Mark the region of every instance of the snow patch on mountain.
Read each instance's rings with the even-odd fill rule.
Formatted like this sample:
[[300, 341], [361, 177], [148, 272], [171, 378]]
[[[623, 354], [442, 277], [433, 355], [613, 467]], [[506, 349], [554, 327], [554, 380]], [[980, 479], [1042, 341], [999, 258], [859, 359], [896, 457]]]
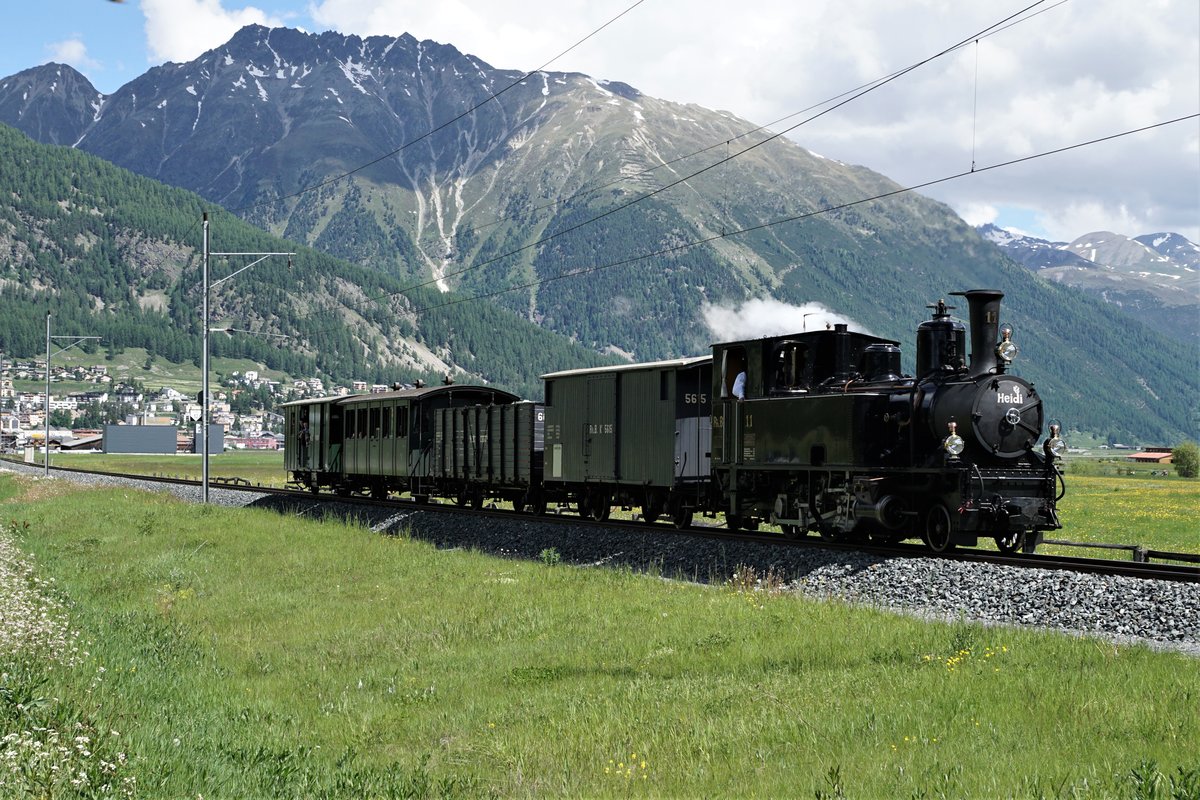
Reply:
[[363, 63], [354, 61], [352, 57], [348, 57], [345, 62], [335, 59], [339, 65], [343, 74], [351, 85], [362, 93], [367, 95], [371, 94], [362, 84], [361, 80], [364, 78], [375, 78], [370, 69]]

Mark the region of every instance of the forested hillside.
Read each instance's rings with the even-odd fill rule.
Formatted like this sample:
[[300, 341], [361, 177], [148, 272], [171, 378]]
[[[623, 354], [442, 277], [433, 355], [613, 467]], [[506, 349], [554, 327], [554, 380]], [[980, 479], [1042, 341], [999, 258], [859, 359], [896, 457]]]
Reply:
[[[245, 335], [211, 337], [213, 355], [248, 357], [296, 376], [323, 374], [343, 383], [353, 378], [382, 382], [440, 378], [448, 370], [462, 379], [484, 380], [536, 397], [538, 372], [605, 361], [601, 356], [546, 332], [504, 310], [479, 303], [448, 305], [458, 298], [427, 289], [405, 291], [411, 282], [341, 261], [310, 248], [287, 243], [208, 205], [195, 195], [134, 174], [76, 150], [38, 144], [13, 129], [0, 125], [0, 183], [9, 195], [0, 208], [0, 347], [8, 357], [37, 357], [45, 348], [45, 313], [52, 312], [54, 333], [101, 336], [100, 349], [144, 348], [171, 361], [200, 361], [201, 214], [211, 210], [211, 250], [227, 252], [297, 251], [290, 270], [284, 258], [270, 259], [213, 290], [212, 326], [287, 334], [286, 340]], [[250, 261], [226, 260], [210, 258], [213, 282]]]

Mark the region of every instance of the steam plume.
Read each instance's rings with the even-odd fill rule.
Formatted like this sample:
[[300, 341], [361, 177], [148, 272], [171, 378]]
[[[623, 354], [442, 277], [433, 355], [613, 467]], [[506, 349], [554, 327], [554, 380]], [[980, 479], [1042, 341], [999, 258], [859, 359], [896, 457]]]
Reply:
[[838, 323], [845, 323], [853, 330], [868, 333], [865, 328], [853, 320], [829, 309], [818, 303], [808, 303], [796, 306], [767, 297], [747, 300], [740, 307], [705, 304], [701, 310], [704, 321], [718, 341], [735, 341], [809, 331], [821, 330]]

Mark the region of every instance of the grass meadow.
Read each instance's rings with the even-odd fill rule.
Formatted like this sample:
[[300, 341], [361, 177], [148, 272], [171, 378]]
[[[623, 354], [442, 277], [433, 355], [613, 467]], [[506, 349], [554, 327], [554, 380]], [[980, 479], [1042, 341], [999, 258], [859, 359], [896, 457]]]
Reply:
[[[1152, 549], [1175, 552], [1200, 553], [1200, 480], [1190, 479], [1067, 474], [1067, 493], [1058, 504], [1063, 530], [1049, 533], [1049, 538], [1080, 542], [1140, 544]], [[1104, 558], [1101, 551], [1091, 549], [1077, 554]], [[1047, 547], [1045, 552], [1055, 552], [1055, 548]]]
[[746, 578], [703, 586], [618, 570], [568, 567], [547, 552], [541, 562], [510, 561], [463, 550], [442, 551], [408, 536], [385, 536], [342, 521], [284, 518], [271, 512], [190, 506], [159, 495], [0, 475], [0, 539], [20, 546], [6, 551], [19, 598], [67, 634], [13, 640], [0, 650], [0, 797], [131, 796], [158, 798], [588, 797], [812, 797], [816, 798], [1199, 797], [1200, 787], [1200, 659], [1031, 630], [930, 622], [772, 591]]
[[[201, 480], [203, 467], [201, 455], [185, 454], [115, 454], [93, 453], [51, 453], [51, 466], [77, 469]], [[243, 478], [254, 484], [271, 487], [282, 487], [287, 481], [282, 450], [233, 450], [209, 456], [210, 478]], [[42, 464], [40, 452], [35, 458]]]

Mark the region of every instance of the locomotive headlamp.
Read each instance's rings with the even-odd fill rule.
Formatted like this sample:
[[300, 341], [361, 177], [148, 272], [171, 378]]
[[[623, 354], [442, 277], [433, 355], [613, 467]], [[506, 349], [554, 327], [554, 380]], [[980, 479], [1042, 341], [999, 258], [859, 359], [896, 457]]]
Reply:
[[1050, 435], [1044, 446], [1044, 450], [1047, 455], [1052, 457], [1061, 459], [1066, 452], [1067, 446], [1064, 440], [1060, 435], [1061, 426], [1057, 424], [1050, 424]]
[[1006, 324], [1000, 328], [1002, 339], [996, 348], [996, 353], [999, 358], [1007, 363], [1011, 363], [1015, 358], [1019, 351], [1019, 347], [1011, 341], [1013, 330], [1011, 325]]
[[943, 440], [942, 447], [945, 453], [950, 457], [955, 458], [962, 454], [965, 448], [965, 442], [961, 436], [957, 435], [956, 431], [957, 423], [952, 421], [948, 423], [948, 436]]

